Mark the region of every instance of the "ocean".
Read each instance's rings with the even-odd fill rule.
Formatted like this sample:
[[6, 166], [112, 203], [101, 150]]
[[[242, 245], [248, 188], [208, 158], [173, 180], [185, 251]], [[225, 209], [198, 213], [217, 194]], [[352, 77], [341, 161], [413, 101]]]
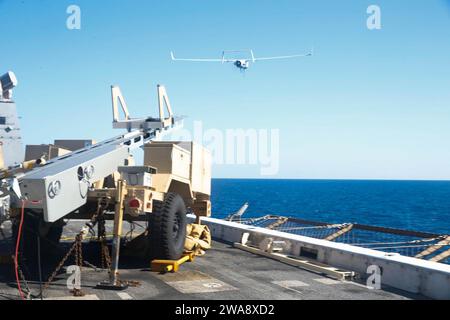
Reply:
[[349, 222], [443, 234], [450, 234], [450, 181], [391, 181], [369, 180], [288, 180], [212, 179], [212, 207], [214, 217], [223, 218], [239, 209], [246, 202], [250, 203], [244, 217], [256, 217], [269, 214], [280, 215], [333, 223], [340, 223]]

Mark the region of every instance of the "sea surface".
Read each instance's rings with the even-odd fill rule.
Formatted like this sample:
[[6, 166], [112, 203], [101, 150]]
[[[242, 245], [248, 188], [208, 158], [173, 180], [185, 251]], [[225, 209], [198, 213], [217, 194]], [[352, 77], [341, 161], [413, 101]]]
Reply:
[[280, 215], [333, 223], [340, 223], [349, 222], [444, 234], [450, 234], [450, 181], [391, 181], [369, 180], [286, 180], [212, 179], [212, 194], [213, 216], [219, 218], [223, 218], [239, 209], [246, 202], [250, 203], [244, 217], [256, 217], [269, 214]]

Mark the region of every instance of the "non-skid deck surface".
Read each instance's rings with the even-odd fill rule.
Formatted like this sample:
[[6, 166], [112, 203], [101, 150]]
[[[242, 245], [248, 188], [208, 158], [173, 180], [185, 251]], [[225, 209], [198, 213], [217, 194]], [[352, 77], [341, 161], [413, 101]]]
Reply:
[[[142, 286], [130, 287], [124, 291], [116, 291], [100, 290], [95, 288], [97, 283], [107, 279], [107, 271], [101, 269], [83, 268], [81, 280], [84, 297], [76, 298], [71, 296], [66, 284], [68, 276], [61, 272], [44, 295], [46, 299], [134, 300], [157, 299], [177, 300], [218, 299], [233, 300], [256, 299], [298, 299], [342, 299], [347, 300], [370, 299], [400, 299], [421, 298], [386, 289], [382, 290], [370, 290], [362, 284], [338, 281], [269, 259], [236, 249], [227, 244], [214, 241], [213, 248], [207, 252], [206, 256], [198, 258], [192, 263], [185, 263], [178, 273], [158, 274], [149, 271], [149, 262], [129, 259], [123, 256], [121, 260], [120, 273], [121, 279], [139, 281]], [[12, 265], [1, 265], [0, 270], [0, 299], [19, 299], [15, 283]], [[86, 243], [83, 250], [85, 260], [98, 263], [98, 245]], [[35, 294], [39, 292], [39, 284], [33, 281], [29, 284]], [[69, 238], [75, 229], [66, 228], [65, 233]], [[70, 243], [62, 243], [63, 248], [69, 247]], [[53, 266], [44, 266], [51, 270]], [[4, 237], [0, 242], [5, 243]]]

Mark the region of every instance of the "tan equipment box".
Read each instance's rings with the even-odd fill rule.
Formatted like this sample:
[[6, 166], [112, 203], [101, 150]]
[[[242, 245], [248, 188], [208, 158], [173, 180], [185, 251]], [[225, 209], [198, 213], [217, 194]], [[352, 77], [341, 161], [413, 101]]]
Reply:
[[144, 151], [144, 166], [148, 166], [157, 168], [157, 174], [170, 174], [180, 178], [186, 179], [190, 179], [190, 173], [191, 157], [190, 152], [173, 143], [161, 142], [157, 142], [155, 143], [151, 143], [145, 146]]
[[25, 157], [25, 161], [29, 161], [39, 159], [45, 155], [45, 159], [48, 160], [62, 156], [71, 152], [72, 151], [53, 145], [49, 144], [51, 145], [27, 145], [26, 148]]
[[192, 188], [194, 192], [199, 192], [207, 195], [211, 195], [211, 167], [212, 163], [211, 154], [207, 149], [200, 145], [192, 142], [188, 144], [191, 146], [191, 178]]
[[[196, 194], [202, 194], [205, 201], [208, 200], [211, 193], [211, 155], [209, 151], [199, 144], [192, 142], [174, 142], [151, 142], [144, 147], [144, 165], [153, 167], [157, 169], [156, 175], [170, 175], [175, 179], [179, 178], [189, 180], [192, 193], [197, 197]], [[163, 193], [167, 190], [161, 190]]]

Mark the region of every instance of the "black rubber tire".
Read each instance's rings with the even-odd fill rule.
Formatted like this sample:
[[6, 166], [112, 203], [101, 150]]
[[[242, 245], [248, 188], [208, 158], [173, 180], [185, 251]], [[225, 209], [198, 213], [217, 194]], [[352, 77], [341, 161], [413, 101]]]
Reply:
[[186, 214], [187, 212], [185, 204], [181, 196], [175, 193], [168, 193], [164, 202], [154, 202], [153, 212], [149, 215], [149, 240], [150, 254], [153, 259], [161, 259], [176, 260], [180, 258], [183, 253], [185, 244], [186, 234], [187, 218]]
[[[37, 237], [39, 234], [40, 242], [41, 258], [55, 257], [55, 258], [61, 254], [61, 249], [59, 248], [59, 244], [63, 230], [64, 221], [60, 221], [50, 224], [43, 221], [42, 214], [29, 210], [25, 210], [22, 230], [20, 242], [20, 252], [25, 259], [30, 262], [35, 262], [37, 258], [38, 246], [37, 241]], [[14, 247], [17, 241], [18, 232], [20, 221], [20, 216], [14, 220], [12, 228], [13, 233]]]

